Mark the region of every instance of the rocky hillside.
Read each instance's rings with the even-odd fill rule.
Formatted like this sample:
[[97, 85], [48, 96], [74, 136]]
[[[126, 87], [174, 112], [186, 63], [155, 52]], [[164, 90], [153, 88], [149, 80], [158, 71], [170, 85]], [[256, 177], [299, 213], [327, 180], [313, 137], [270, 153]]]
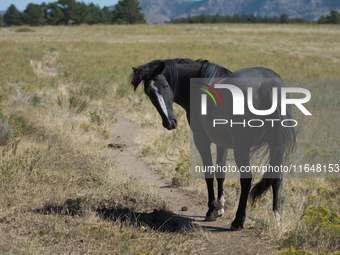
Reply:
[[200, 1], [178, 0], [139, 0], [140, 4], [142, 8], [148, 23], [162, 23], [171, 19], [177, 18], [186, 17], [190, 14], [192, 16], [202, 14], [213, 14], [230, 15], [246, 13], [247, 14], [253, 14], [256, 16], [266, 16], [270, 17], [275, 16], [279, 17], [282, 14], [286, 14], [291, 18], [296, 17], [300, 17], [310, 21], [318, 19], [322, 14], [324, 16], [328, 14], [330, 10], [335, 10], [340, 11], [340, 0], [206, 0]]

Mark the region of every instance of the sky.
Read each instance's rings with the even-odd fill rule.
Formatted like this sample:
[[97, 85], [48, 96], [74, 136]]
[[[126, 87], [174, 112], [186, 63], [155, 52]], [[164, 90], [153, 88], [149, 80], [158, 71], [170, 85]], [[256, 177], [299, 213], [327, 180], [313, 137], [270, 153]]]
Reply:
[[[1, 0], [0, 3], [0, 11], [2, 11], [7, 10], [10, 5], [13, 4], [14, 4], [19, 11], [22, 11], [26, 9], [26, 7], [29, 3], [40, 4], [43, 2], [48, 3], [52, 2], [56, 2], [57, 0], [12, 0], [8, 2], [5, 0]], [[92, 2], [96, 5], [98, 4], [102, 9], [105, 6], [109, 6], [117, 4], [118, 0], [84, 0], [82, 1], [88, 4]], [[81, 2], [81, 0], [77, 0], [77, 2]]]

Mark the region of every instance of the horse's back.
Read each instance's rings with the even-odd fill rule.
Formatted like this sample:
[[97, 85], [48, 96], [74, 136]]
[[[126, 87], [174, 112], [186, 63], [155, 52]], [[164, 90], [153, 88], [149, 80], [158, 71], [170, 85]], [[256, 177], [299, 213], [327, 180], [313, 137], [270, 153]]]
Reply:
[[[221, 79], [216, 83], [223, 84], [230, 84], [235, 86], [242, 90], [244, 98], [244, 115], [234, 115], [233, 101], [236, 100], [230, 90], [226, 89], [216, 89], [220, 96], [223, 106], [216, 108], [212, 102], [208, 103], [208, 116], [201, 116], [201, 122], [207, 135], [211, 141], [221, 147], [229, 148], [233, 148], [236, 143], [249, 143], [251, 140], [256, 146], [257, 137], [261, 136], [268, 131], [268, 124], [264, 120], [269, 116], [259, 116], [255, 115], [249, 111], [247, 103], [248, 93], [247, 89], [252, 86], [253, 90], [253, 104], [256, 109], [266, 110], [267, 105], [271, 106], [272, 102], [272, 88], [285, 86], [284, 82], [278, 74], [270, 69], [262, 67], [255, 67], [238, 70], [227, 78]], [[250, 127], [254, 124], [258, 125], [259, 120], [262, 120], [264, 124], [263, 127]], [[218, 118], [223, 124], [213, 126], [212, 123]], [[259, 95], [258, 91], [262, 91]], [[275, 116], [275, 118], [279, 118], [279, 116]], [[251, 120], [256, 119], [256, 121]]]
[[230, 78], [280, 78], [280, 77], [277, 73], [272, 70], [268, 68], [262, 67], [250, 67], [252, 68], [247, 68], [241, 69], [235, 72], [228, 77]]

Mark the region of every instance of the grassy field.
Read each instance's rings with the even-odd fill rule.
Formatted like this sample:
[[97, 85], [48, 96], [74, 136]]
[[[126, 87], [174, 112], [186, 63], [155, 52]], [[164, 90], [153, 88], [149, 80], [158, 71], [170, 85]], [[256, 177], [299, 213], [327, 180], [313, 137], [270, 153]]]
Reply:
[[[71, 253], [164, 254], [194, 253], [203, 245], [196, 237], [207, 233], [180, 227], [173, 232], [160, 228], [162, 223], [151, 228], [135, 218], [132, 211], [147, 212], [155, 208], [168, 212], [167, 206], [117, 164], [111, 150], [107, 148], [111, 132], [116, 128], [116, 115], [123, 115], [139, 125], [138, 141], [141, 157], [156, 168], [175, 185], [181, 185], [194, 196], [206, 199], [205, 181], [188, 178], [189, 133], [183, 110], [175, 106], [179, 127], [170, 132], [163, 129], [160, 118], [140, 87], [135, 94], [128, 83], [132, 67], [157, 59], [177, 58], [206, 59], [234, 71], [245, 67], [264, 66], [276, 71], [282, 78], [340, 78], [340, 27], [329, 25], [260, 25], [237, 24], [167, 25], [116, 25], [32, 27], [30, 32], [17, 32], [17, 27], [1, 28], [0, 37], [0, 237], [0, 253], [27, 254]], [[340, 179], [285, 179], [281, 191], [281, 223], [279, 227], [271, 215], [271, 196], [270, 192], [256, 204], [248, 207], [248, 222], [270, 236], [286, 249], [281, 254], [297, 254], [299, 250], [307, 250], [319, 254], [340, 251]], [[340, 142], [339, 83], [328, 83], [322, 87], [306, 85], [312, 94], [312, 99], [306, 106], [314, 116], [306, 118], [294, 108], [294, 116], [300, 122], [297, 131], [297, 148], [292, 161], [303, 163], [340, 163]], [[238, 180], [230, 179], [225, 182], [226, 208], [231, 214], [237, 205], [240, 188]], [[102, 216], [105, 210], [114, 212], [110, 218]], [[128, 217], [120, 217], [128, 209]], [[227, 159], [233, 161], [231, 152]]]

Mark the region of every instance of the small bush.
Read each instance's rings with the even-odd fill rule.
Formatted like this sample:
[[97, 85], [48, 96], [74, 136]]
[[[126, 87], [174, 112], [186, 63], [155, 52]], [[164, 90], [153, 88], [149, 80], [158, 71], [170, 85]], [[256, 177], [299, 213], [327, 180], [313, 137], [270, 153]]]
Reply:
[[96, 124], [98, 127], [102, 125], [100, 124], [102, 124], [104, 120], [101, 117], [102, 113], [101, 115], [101, 111], [98, 115], [97, 111], [92, 111], [94, 112], [90, 112], [88, 116], [89, 117], [89, 121], [92, 123]]
[[36, 31], [29, 28], [25, 27], [21, 28], [17, 28], [19, 29], [15, 30], [15, 32], [34, 32]]
[[75, 114], [80, 114], [81, 112], [86, 111], [91, 101], [90, 99], [82, 97], [82, 96], [74, 94], [71, 94], [67, 100], [61, 92], [57, 97], [56, 102], [59, 107], [63, 109], [64, 107], [67, 108], [67, 111], [71, 111], [77, 113]]
[[69, 102], [69, 109], [75, 109], [77, 115], [78, 114], [79, 114], [87, 109], [89, 105], [90, 101], [90, 100], [86, 98], [82, 98], [81, 96], [77, 95], [71, 95], [68, 100]]
[[305, 156], [303, 160], [306, 162], [320, 162], [325, 163], [334, 158], [335, 155], [333, 151], [330, 149], [318, 146], [316, 146], [311, 148], [305, 152]]
[[286, 248], [286, 249], [278, 253], [278, 255], [313, 255], [313, 253], [308, 251], [296, 250], [292, 245], [290, 248]]
[[143, 157], [147, 157], [149, 154], [153, 152], [153, 151], [150, 145], [149, 145], [145, 147], [144, 146], [141, 150], [141, 153]]
[[108, 113], [101, 111], [97, 112], [96, 110], [92, 112], [91, 112], [87, 115], [90, 122], [98, 126], [98, 127], [102, 126], [109, 127], [111, 126], [118, 121], [116, 117], [114, 112], [110, 112]]
[[84, 130], [84, 132], [88, 132], [89, 131], [91, 126], [88, 124], [84, 123], [79, 127], [82, 127], [80, 128]]
[[32, 126], [27, 119], [22, 116], [13, 114], [8, 120], [11, 125], [12, 125], [14, 130], [14, 134], [17, 136], [20, 136], [29, 134], [32, 130], [33, 127]]
[[189, 166], [190, 168], [190, 154], [188, 150], [183, 149], [180, 151], [181, 155], [180, 161], [177, 165], [175, 169], [176, 172], [175, 175], [172, 180], [172, 184], [174, 185], [178, 185], [182, 183], [184, 181], [189, 179], [190, 175]]
[[6, 145], [11, 139], [13, 136], [13, 131], [14, 133], [13, 126], [9, 124], [7, 120], [4, 120], [0, 115], [0, 146]]
[[33, 93], [33, 94], [30, 98], [30, 103], [34, 106], [41, 104], [43, 100], [42, 99], [37, 93]]
[[[340, 217], [338, 213], [338, 201], [337, 197], [340, 192], [340, 187], [333, 190], [323, 187], [319, 187], [315, 190], [317, 194], [310, 194], [308, 197], [308, 206], [303, 215], [301, 224], [297, 226], [296, 231], [291, 231], [287, 239], [282, 242], [287, 245], [291, 245], [297, 248], [302, 248], [315, 249], [319, 252], [325, 249], [332, 251], [336, 251], [340, 249]], [[301, 254], [299, 253], [281, 253], [284, 254]], [[332, 254], [323, 252], [322, 254]]]
[[24, 82], [20, 82], [18, 83], [6, 83], [4, 87], [4, 91], [3, 92], [10, 101], [14, 104], [22, 104], [24, 105], [28, 103], [30, 99], [30, 95], [29, 90], [30, 92], [31, 87], [30, 85]]
[[303, 219], [306, 224], [308, 229], [312, 236], [316, 238], [314, 241], [317, 248], [319, 242], [323, 242], [323, 239], [327, 240], [328, 246], [329, 248], [338, 249], [340, 248], [340, 218], [338, 213], [330, 210], [324, 206], [320, 205], [321, 206], [312, 206], [308, 208], [303, 217]]

